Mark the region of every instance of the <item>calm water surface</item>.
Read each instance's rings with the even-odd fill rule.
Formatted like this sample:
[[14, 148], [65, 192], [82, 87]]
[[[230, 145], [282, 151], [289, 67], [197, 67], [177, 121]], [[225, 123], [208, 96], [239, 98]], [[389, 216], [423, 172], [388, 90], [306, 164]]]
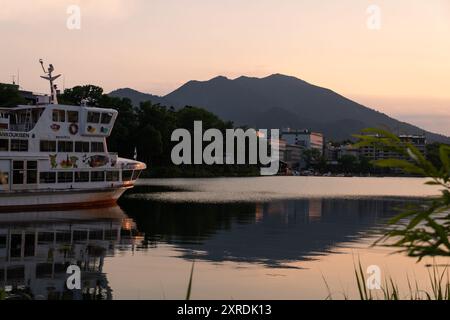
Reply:
[[[142, 180], [137, 188], [123, 198], [117, 208], [62, 212], [14, 213], [0, 215], [0, 286], [9, 290], [19, 288], [40, 299], [76, 298], [129, 299], [181, 299], [185, 297], [191, 267], [195, 259], [192, 299], [324, 299], [329, 295], [324, 278], [336, 299], [346, 297], [357, 298], [353, 264], [360, 259], [363, 266], [380, 265], [384, 276], [392, 276], [407, 295], [407, 275], [416, 280], [423, 289], [428, 289], [428, 264], [443, 262], [426, 260], [420, 263], [401, 254], [392, 254], [392, 250], [384, 247], [371, 247], [377, 232], [385, 221], [396, 214], [399, 207], [438, 194], [438, 189], [423, 185], [424, 179], [392, 178], [345, 178], [273, 177], [269, 178]], [[64, 289], [67, 265], [76, 261], [83, 270], [84, 292], [70, 292]]]

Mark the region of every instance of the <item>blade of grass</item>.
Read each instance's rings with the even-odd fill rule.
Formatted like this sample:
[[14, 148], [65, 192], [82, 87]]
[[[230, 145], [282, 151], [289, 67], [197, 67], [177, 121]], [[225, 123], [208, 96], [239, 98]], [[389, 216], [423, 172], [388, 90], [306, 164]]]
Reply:
[[189, 282], [186, 296], [186, 300], [189, 301], [191, 297], [192, 285], [193, 281], [193, 277], [194, 271], [195, 262], [194, 260], [192, 266], [191, 270]]

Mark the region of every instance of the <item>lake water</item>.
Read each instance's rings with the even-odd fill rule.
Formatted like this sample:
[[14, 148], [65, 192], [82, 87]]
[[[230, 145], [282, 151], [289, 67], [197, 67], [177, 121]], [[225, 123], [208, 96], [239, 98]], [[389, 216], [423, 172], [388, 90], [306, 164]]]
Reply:
[[[383, 277], [393, 277], [406, 296], [409, 292], [407, 288], [407, 277], [416, 281], [421, 289], [429, 289], [428, 273], [430, 264], [443, 264], [449, 261], [426, 259], [420, 263], [402, 254], [394, 254], [392, 249], [384, 247], [371, 247], [381, 227], [407, 203], [424, 201], [420, 197], [429, 197], [440, 194], [438, 188], [423, 185], [424, 179], [394, 178], [270, 177], [266, 178], [181, 179], [141, 180], [138, 187], [120, 201], [120, 207], [62, 212], [16, 213], [0, 214], [0, 286], [10, 290], [14, 287], [21, 288], [39, 299], [56, 298], [148, 299], [185, 299], [191, 269], [194, 264], [192, 299], [327, 299], [330, 291], [335, 299], [358, 298], [353, 266], [360, 261], [364, 269], [370, 265], [380, 266]], [[71, 292], [65, 289], [66, 267], [76, 261], [83, 270], [83, 292]]]

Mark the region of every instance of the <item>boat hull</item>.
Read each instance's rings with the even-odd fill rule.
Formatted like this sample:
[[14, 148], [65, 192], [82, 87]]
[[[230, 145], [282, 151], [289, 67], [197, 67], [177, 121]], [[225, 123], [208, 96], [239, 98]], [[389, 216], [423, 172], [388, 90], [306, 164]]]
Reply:
[[54, 190], [23, 192], [12, 192], [0, 193], [0, 212], [33, 211], [61, 209], [65, 209], [69, 208], [73, 209], [115, 205], [117, 201], [125, 191], [131, 187], [124, 187], [101, 189], [88, 189], [78, 190], [74, 189], [68, 190]]

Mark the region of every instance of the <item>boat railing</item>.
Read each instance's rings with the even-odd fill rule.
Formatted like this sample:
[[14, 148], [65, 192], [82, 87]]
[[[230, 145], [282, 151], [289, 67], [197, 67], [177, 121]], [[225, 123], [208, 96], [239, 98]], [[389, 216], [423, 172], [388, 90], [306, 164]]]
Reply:
[[119, 156], [118, 153], [114, 152], [109, 152], [109, 158], [113, 161], [117, 161]]
[[0, 130], [9, 130], [9, 118], [2, 117], [0, 113]]
[[34, 126], [34, 124], [32, 123], [24, 123], [20, 124], [10, 124], [9, 126], [9, 130], [15, 132], [28, 132], [32, 130]]

